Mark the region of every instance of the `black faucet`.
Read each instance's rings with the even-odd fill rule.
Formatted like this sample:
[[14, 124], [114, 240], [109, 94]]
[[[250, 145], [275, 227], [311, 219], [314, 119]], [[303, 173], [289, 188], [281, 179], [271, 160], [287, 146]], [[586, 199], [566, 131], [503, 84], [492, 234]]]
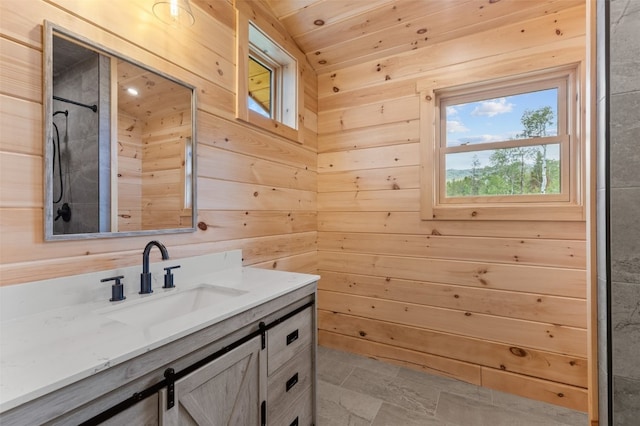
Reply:
[[153, 240], [148, 243], [145, 247], [143, 253], [143, 267], [141, 275], [141, 285], [139, 294], [148, 294], [153, 292], [152, 287], [152, 275], [149, 271], [149, 254], [152, 247], [154, 246], [158, 247], [161, 252], [163, 260], [168, 260], [169, 256], [168, 252], [165, 246], [161, 243], [157, 241]]

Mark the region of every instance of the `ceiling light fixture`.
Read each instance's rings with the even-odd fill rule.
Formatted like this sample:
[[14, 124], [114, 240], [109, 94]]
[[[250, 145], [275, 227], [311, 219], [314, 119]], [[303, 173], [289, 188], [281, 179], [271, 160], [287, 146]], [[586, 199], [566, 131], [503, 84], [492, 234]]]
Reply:
[[154, 14], [158, 19], [167, 24], [174, 27], [188, 27], [193, 25], [195, 21], [193, 14], [190, 7], [189, 0], [156, 0], [152, 8]]

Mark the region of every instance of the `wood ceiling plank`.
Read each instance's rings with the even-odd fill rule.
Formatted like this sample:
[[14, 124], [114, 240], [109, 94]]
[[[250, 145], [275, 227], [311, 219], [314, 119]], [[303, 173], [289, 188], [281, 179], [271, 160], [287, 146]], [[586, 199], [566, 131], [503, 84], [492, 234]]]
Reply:
[[[543, 46], [553, 43], [569, 46], [577, 44], [579, 48], [584, 41], [579, 39], [584, 36], [584, 7], [579, 7], [519, 24], [514, 24], [471, 35], [453, 42], [444, 42], [429, 46], [417, 52], [413, 51], [383, 59], [374, 59], [334, 72], [318, 73], [318, 92], [320, 98], [392, 80], [396, 81], [412, 74], [426, 74], [431, 70], [461, 64], [467, 71], [469, 66], [464, 66], [465, 62], [482, 59], [493, 63], [496, 55], [501, 55], [503, 60], [522, 57], [526, 60], [526, 54], [530, 55]], [[560, 29], [560, 35], [555, 31]]]
[[[458, 0], [454, 2], [447, 0], [435, 0], [426, 2], [410, 0], [396, 0], [379, 5], [371, 5], [366, 12], [345, 19], [329, 21], [325, 20], [325, 25], [320, 28], [316, 27], [310, 28], [305, 32], [294, 34], [297, 43], [305, 52], [310, 53], [360, 37], [376, 33], [394, 27], [403, 28], [406, 22], [410, 22], [422, 18], [427, 19], [433, 14], [460, 4], [466, 5], [473, 0]], [[288, 26], [294, 24], [291, 18], [284, 23]], [[312, 23], [313, 19], [306, 19]]]
[[[361, 30], [333, 31], [335, 44], [323, 46], [317, 44], [312, 47], [306, 44], [301, 36], [296, 41], [307, 54], [307, 58], [317, 71], [329, 68], [335, 68], [339, 63], [341, 67], [346, 63], [350, 64], [418, 49], [440, 42], [469, 36], [499, 27], [513, 25], [520, 22], [547, 16], [558, 13], [582, 4], [581, 0], [549, 0], [542, 2], [496, 2], [485, 8], [486, 2], [474, 1], [463, 3], [425, 15], [399, 22], [392, 26], [360, 35]], [[544, 29], [550, 29], [549, 24], [545, 23]]]
[[308, 7], [324, 0], [266, 0], [273, 12], [275, 16], [280, 19], [295, 13], [300, 10]]
[[[281, 20], [290, 33], [295, 38], [302, 34], [308, 33], [317, 30], [322, 38], [334, 35], [333, 24], [354, 20], [358, 22], [362, 22], [362, 16], [369, 13], [372, 9], [376, 9], [380, 7], [392, 5], [398, 0], [378, 0], [356, 1], [334, 0], [324, 0], [315, 3], [303, 9], [298, 10], [295, 14], [289, 15]], [[317, 20], [323, 21], [322, 25], [316, 25]], [[433, 3], [440, 3], [447, 0], [437, 0]]]

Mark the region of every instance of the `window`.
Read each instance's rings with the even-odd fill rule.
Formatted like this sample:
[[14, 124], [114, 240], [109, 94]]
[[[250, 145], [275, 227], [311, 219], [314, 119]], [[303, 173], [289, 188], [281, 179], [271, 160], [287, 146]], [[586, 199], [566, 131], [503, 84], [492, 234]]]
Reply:
[[237, 42], [238, 77], [236, 114], [237, 118], [262, 128], [302, 143], [301, 119], [303, 108], [303, 92], [299, 66], [304, 61], [304, 55], [286, 38], [282, 38], [271, 26], [261, 22], [258, 15], [252, 14], [254, 21], [249, 19], [241, 11], [244, 6], [244, 2], [239, 2]]
[[192, 207], [194, 180], [193, 167], [193, 143], [191, 137], [185, 138], [184, 153], [184, 162], [185, 166], [184, 171], [184, 209], [191, 209]]
[[[433, 116], [433, 128], [424, 132], [425, 155], [433, 157], [424, 162], [430, 169], [424, 169], [423, 196], [423, 218], [456, 219], [468, 218], [481, 219], [545, 219], [539, 216], [542, 212], [551, 213], [550, 220], [576, 220], [582, 216], [578, 194], [580, 163], [576, 128], [577, 108], [575, 69], [563, 69], [495, 82], [488, 82], [461, 87], [435, 89], [424, 96], [433, 99], [433, 104], [423, 104], [422, 108], [434, 108], [422, 117]], [[554, 210], [563, 209], [562, 215], [554, 216]]]
[[248, 87], [248, 103], [250, 109], [266, 117], [282, 123], [297, 130], [297, 61], [282, 48], [276, 44], [258, 29], [254, 24], [249, 22], [249, 64]]

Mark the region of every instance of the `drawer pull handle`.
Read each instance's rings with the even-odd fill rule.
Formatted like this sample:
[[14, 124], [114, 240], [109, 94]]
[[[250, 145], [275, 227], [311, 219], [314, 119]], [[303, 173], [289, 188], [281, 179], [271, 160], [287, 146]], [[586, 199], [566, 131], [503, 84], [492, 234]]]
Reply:
[[290, 425], [291, 426], [298, 426], [298, 422], [299, 420], [297, 416]]
[[286, 340], [286, 344], [289, 345], [298, 339], [298, 329], [287, 335]]
[[286, 392], [287, 392], [297, 384], [298, 380], [298, 373], [295, 373], [286, 383]]

